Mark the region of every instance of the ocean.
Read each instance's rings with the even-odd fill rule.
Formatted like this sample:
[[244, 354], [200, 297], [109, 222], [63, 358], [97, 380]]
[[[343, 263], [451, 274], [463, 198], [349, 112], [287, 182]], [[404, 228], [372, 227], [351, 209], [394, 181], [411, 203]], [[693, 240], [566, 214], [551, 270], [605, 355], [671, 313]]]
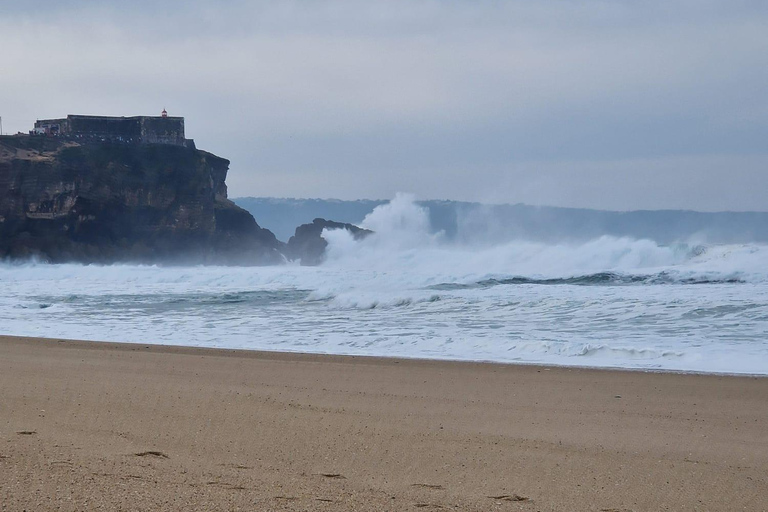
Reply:
[[344, 231], [326, 232], [328, 260], [319, 267], [302, 267], [293, 263], [269, 267], [179, 267], [175, 266], [0, 264], [0, 334], [222, 348], [439, 359], [768, 375], [768, 246], [761, 244], [658, 243], [651, 240], [601, 236], [587, 241], [551, 243], [514, 240], [501, 243], [473, 240], [471, 244], [447, 239], [430, 229], [428, 213], [407, 196], [399, 196], [366, 217], [364, 225], [376, 234], [356, 242]]

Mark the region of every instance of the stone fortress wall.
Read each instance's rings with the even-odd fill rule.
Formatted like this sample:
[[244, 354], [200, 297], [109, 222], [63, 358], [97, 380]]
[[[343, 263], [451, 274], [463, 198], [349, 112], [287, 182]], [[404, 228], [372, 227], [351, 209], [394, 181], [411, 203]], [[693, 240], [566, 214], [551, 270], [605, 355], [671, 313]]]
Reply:
[[192, 146], [193, 142], [185, 138], [184, 117], [148, 116], [118, 117], [98, 116], [69, 115], [65, 118], [38, 120], [35, 124], [33, 134], [79, 139], [128, 143], [155, 143], [188, 146]]

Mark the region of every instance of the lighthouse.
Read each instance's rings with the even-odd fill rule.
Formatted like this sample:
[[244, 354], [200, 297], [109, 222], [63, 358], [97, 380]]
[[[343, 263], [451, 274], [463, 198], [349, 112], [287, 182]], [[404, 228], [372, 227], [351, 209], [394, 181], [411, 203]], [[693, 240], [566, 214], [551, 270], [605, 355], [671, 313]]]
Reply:
[[161, 117], [163, 118], [167, 118], [168, 116], [167, 112], [164, 107], [161, 113]]

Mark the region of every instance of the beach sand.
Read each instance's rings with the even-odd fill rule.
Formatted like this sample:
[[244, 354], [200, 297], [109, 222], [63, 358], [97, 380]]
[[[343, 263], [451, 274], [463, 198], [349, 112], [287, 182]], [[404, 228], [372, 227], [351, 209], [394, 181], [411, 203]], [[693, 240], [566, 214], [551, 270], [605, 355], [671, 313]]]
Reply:
[[0, 337], [0, 510], [319, 510], [635, 511], [646, 510], [768, 510], [768, 378], [697, 375], [273, 353]]

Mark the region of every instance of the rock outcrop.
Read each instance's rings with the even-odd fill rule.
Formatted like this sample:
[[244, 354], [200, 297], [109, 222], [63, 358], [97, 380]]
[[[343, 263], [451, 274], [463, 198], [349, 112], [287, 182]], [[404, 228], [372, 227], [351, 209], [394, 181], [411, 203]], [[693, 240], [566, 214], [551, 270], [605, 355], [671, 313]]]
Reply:
[[319, 218], [317, 218], [310, 224], [304, 224], [296, 228], [294, 236], [289, 239], [286, 249], [286, 256], [292, 260], [300, 260], [301, 265], [306, 266], [310, 266], [319, 265], [325, 259], [325, 251], [328, 244], [326, 240], [322, 236], [323, 229], [343, 229], [349, 231], [356, 240], [361, 239], [374, 232], [351, 224], [336, 222]]
[[0, 259], [38, 258], [50, 262], [111, 263], [115, 262], [237, 264], [267, 264], [281, 262], [280, 243], [270, 231], [261, 228], [250, 214], [227, 199], [226, 177], [230, 161], [207, 152], [188, 147], [152, 144], [81, 143], [54, 138], [30, 136], [0, 136]]

